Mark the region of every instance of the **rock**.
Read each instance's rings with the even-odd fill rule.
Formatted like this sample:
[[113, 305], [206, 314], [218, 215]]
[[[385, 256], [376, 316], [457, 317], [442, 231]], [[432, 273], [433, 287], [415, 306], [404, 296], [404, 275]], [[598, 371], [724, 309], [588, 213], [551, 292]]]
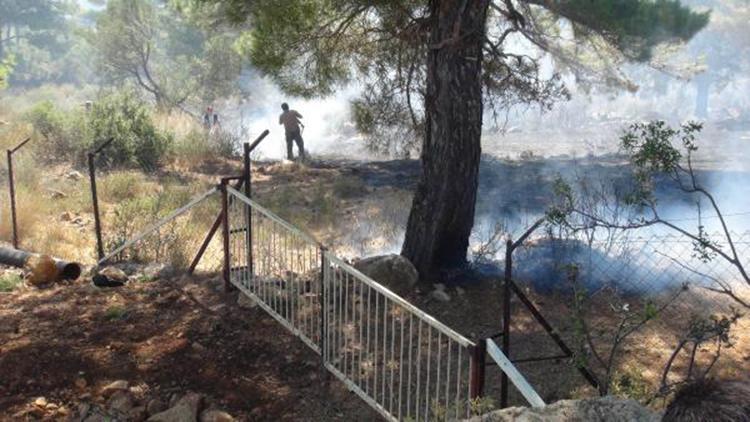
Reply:
[[61, 221], [68, 222], [69, 222], [73, 220], [73, 214], [68, 211], [61, 213], [59, 218]]
[[256, 307], [257, 303], [249, 297], [241, 292], [238, 295], [237, 305], [242, 308], [245, 309], [251, 309]]
[[160, 296], [154, 301], [155, 305], [163, 307], [169, 305], [170, 305], [179, 299], [181, 295], [179, 292], [172, 290], [165, 294]]
[[642, 406], [633, 400], [625, 400], [609, 396], [605, 397], [580, 400], [562, 400], [542, 408], [512, 407], [471, 418], [468, 422], [557, 422], [566, 421], [623, 422], [635, 421], [642, 422], [656, 422], [660, 420], [661, 416]]
[[48, 403], [45, 397], [39, 397], [35, 399], [34, 404], [36, 406], [40, 408], [45, 408]]
[[128, 414], [130, 410], [134, 407], [134, 401], [132, 397], [128, 391], [122, 390], [116, 390], [111, 396], [108, 402], [108, 406], [110, 413], [115, 412], [124, 415]]
[[171, 408], [147, 418], [149, 422], [178, 422], [197, 421], [199, 413], [201, 409], [203, 398], [201, 395], [193, 393], [189, 393], [183, 397]]
[[107, 385], [102, 388], [100, 394], [106, 398], [115, 393], [113, 392], [124, 390], [128, 390], [129, 386], [128, 381], [122, 380], [117, 380]]
[[127, 414], [128, 418], [127, 419], [132, 422], [142, 422], [146, 420], [147, 416], [146, 407], [142, 406], [138, 406], [132, 408]]
[[207, 410], [201, 413], [200, 422], [233, 422], [236, 420], [232, 416], [227, 413], [223, 411], [217, 410]]
[[456, 287], [455, 289], [457, 294], [460, 296], [461, 296], [465, 295], [465, 291], [464, 289], [460, 287]]
[[80, 389], [82, 389], [86, 387], [87, 385], [87, 381], [83, 378], [77, 378], [75, 381], [75, 386]]
[[430, 294], [431, 298], [441, 302], [448, 302], [452, 299], [451, 298], [444, 290], [433, 290]]
[[167, 409], [166, 405], [161, 399], [155, 398], [149, 401], [146, 406], [146, 411], [148, 415], [153, 415], [161, 412]]
[[62, 199], [68, 196], [68, 195], [61, 191], [53, 189], [48, 189], [48, 190], [50, 193], [50, 198], [53, 199]]
[[74, 181], [78, 181], [82, 179], [83, 177], [81, 173], [75, 170], [71, 170], [64, 176], [67, 178]]
[[436, 283], [435, 285], [434, 283], [434, 288], [437, 290], [441, 291], [445, 291], [446, 286], [444, 284], [440, 283]]
[[193, 342], [191, 345], [192, 349], [199, 353], [199, 354], [203, 354], [207, 350], [205, 346], [198, 342]]
[[116, 287], [124, 285], [128, 280], [128, 276], [120, 268], [110, 266], [101, 269], [92, 279], [94, 284], [99, 287]]
[[407, 258], [393, 254], [365, 258], [355, 263], [354, 267], [361, 272], [376, 281], [384, 285], [398, 294], [402, 295], [411, 292], [419, 279], [419, 275], [415, 267]]
[[165, 278], [170, 276], [174, 274], [175, 272], [174, 268], [170, 265], [166, 264], [153, 263], [146, 266], [143, 270], [143, 275], [149, 278], [154, 279]]

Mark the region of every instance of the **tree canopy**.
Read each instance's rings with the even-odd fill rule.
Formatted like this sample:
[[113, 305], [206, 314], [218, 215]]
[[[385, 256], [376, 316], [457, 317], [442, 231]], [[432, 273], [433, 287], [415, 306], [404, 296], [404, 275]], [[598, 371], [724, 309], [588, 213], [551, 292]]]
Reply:
[[[392, 143], [421, 144], [422, 171], [412, 204], [402, 254], [413, 261], [423, 278], [438, 268], [453, 268], [464, 266], [474, 217], [480, 155], [482, 118], [488, 111], [496, 115], [516, 104], [536, 104], [545, 109], [569, 95], [560, 75], [561, 70], [584, 76], [596, 72], [592, 63], [607, 62], [605, 69], [616, 69], [622, 61], [649, 61], [656, 46], [666, 43], [686, 41], [707, 24], [710, 15], [686, 8], [677, 0], [497, 0], [414, 0], [386, 1], [336, 0], [242, 1], [195, 0], [191, 3], [208, 5], [205, 13], [218, 15], [247, 29], [239, 43], [241, 51], [261, 70], [272, 77], [285, 92], [306, 96], [325, 95], [354, 80], [362, 87], [362, 96], [353, 103], [357, 124], [379, 148], [394, 150]], [[545, 72], [542, 65], [544, 54], [551, 54], [556, 60], [558, 72]]]
[[95, 29], [87, 36], [96, 53], [99, 68], [106, 79], [113, 83], [131, 83], [152, 96], [159, 106], [170, 108], [184, 105], [188, 100], [209, 101], [230, 93], [241, 71], [240, 59], [233, 49], [231, 39], [225, 34], [209, 34], [165, 6], [146, 0], [114, 0], [108, 2], [105, 10], [97, 17]]

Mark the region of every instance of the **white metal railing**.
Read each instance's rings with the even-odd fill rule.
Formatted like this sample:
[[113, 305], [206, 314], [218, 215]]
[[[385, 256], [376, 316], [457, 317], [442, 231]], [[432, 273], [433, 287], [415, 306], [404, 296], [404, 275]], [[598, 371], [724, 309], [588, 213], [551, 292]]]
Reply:
[[487, 339], [487, 352], [505, 374], [526, 400], [532, 407], [545, 407], [545, 403], [538, 394], [528, 382], [492, 339]]
[[474, 344], [470, 341], [326, 251], [324, 255], [324, 339], [323, 356], [326, 367], [363, 399], [387, 418], [393, 420], [455, 420], [470, 416], [470, 371]]
[[[226, 186], [226, 206], [228, 270], [229, 281], [320, 355], [325, 367], [387, 420], [397, 421], [459, 420], [471, 416], [472, 398], [478, 394], [483, 376], [483, 348], [469, 340], [327, 251], [313, 237], [290, 224], [233, 188]], [[533, 406], [545, 405], [493, 342], [488, 340], [489, 353]]]
[[[314, 239], [232, 188], [227, 187], [233, 201], [228, 201], [229, 223], [230, 282], [257, 302], [259, 306], [308, 344], [314, 350], [320, 354], [321, 328], [321, 259], [320, 246]], [[251, 230], [247, 231], [248, 223]]]

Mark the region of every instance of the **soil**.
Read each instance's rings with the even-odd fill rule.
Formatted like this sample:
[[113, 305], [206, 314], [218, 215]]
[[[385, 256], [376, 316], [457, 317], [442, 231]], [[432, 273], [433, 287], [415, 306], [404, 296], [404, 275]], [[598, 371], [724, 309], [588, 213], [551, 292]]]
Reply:
[[[100, 393], [102, 387], [116, 380], [126, 380], [143, 394], [168, 402], [173, 394], [181, 395], [189, 391], [204, 395], [209, 406], [221, 408], [240, 420], [266, 421], [287, 420], [379, 420], [374, 411], [336, 380], [331, 380], [321, 368], [319, 357], [259, 308], [244, 309], [237, 306], [237, 292], [225, 293], [219, 278], [186, 276], [149, 282], [133, 281], [120, 288], [97, 288], [87, 280], [40, 289], [25, 286], [0, 296], [0, 419], [63, 419], [75, 416], [80, 405], [103, 406], [105, 400]], [[43, 414], [32, 413], [34, 400], [42, 397], [56, 409]]]

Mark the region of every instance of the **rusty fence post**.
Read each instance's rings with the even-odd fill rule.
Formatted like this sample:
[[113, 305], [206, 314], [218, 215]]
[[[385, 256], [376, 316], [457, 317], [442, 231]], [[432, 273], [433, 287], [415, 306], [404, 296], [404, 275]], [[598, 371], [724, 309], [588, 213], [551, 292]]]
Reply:
[[485, 380], [486, 358], [486, 339], [479, 339], [472, 350], [470, 373], [470, 383], [469, 390], [470, 399], [474, 400], [483, 396]]
[[[245, 206], [246, 220], [246, 235], [247, 255], [246, 260], [248, 267], [248, 272], [251, 278], [253, 275], [253, 248], [252, 225], [252, 207], [248, 206]], [[252, 198], [252, 174], [251, 176], [250, 144], [246, 142], [243, 145], [244, 179], [244, 193], [247, 198]]]
[[227, 183], [227, 179], [222, 179], [220, 185], [222, 209], [221, 213], [222, 219], [223, 260], [223, 271], [224, 287], [227, 292], [231, 290], [230, 277], [230, 250], [229, 246], [230, 242], [229, 223], [229, 215]]
[[[510, 359], [510, 343], [511, 309], [511, 287], [513, 262], [512, 261], [514, 249], [512, 239], [509, 238], [506, 243], [505, 270], [503, 287], [502, 324], [503, 324], [502, 349], [503, 353]], [[508, 387], [508, 375], [503, 371], [501, 375], [501, 400], [500, 407], [504, 408], [508, 406], [508, 398], [509, 394]]]
[[9, 189], [11, 213], [12, 235], [12, 244], [15, 249], [19, 249], [19, 243], [17, 221], [17, 216], [15, 192], [15, 186], [13, 164], [13, 154], [27, 143], [29, 142], [31, 138], [27, 138], [12, 149], [7, 150], [8, 179], [9, 183]]
[[95, 150], [88, 153], [88, 164], [94, 215], [97, 255], [99, 261], [105, 257], [102, 236], [102, 230], [98, 198], [95, 171], [96, 171], [95, 162], [96, 155], [99, 153], [112, 142], [113, 142], [114, 138], [110, 138]]

